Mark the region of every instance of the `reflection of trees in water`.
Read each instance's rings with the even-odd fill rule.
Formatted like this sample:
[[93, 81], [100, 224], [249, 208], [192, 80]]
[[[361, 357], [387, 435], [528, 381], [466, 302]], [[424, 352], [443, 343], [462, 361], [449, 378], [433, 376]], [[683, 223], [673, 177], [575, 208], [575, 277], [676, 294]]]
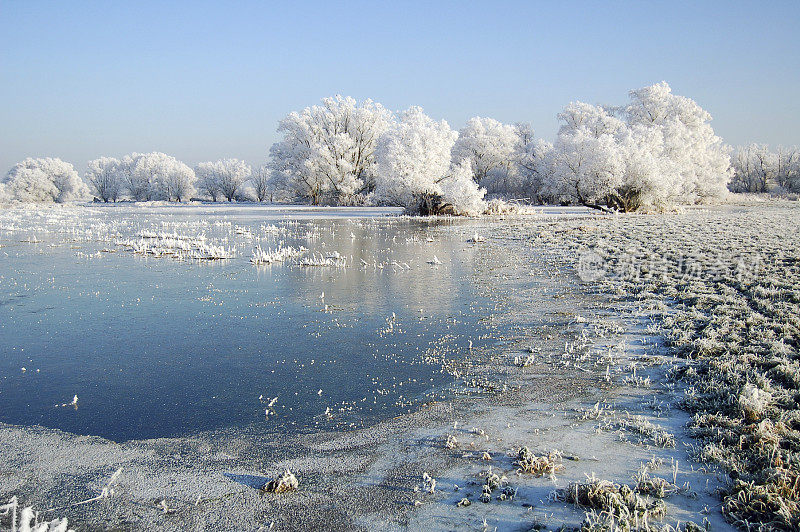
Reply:
[[[311, 267], [301, 269], [291, 277], [307, 285], [298, 289], [298, 293], [313, 294], [324, 290], [327, 302], [343, 306], [354, 306], [358, 312], [387, 311], [417, 313], [421, 307], [425, 313], [452, 313], [462, 309], [464, 301], [473, 298], [467, 278], [476, 248], [464, 245], [453, 232], [437, 230], [430, 225], [411, 220], [372, 220], [352, 222], [336, 222], [321, 229], [319, 238], [311, 244], [306, 244], [311, 250], [324, 253], [336, 251], [347, 257], [348, 265], [344, 268]], [[441, 266], [432, 266], [426, 263], [435, 255], [444, 261]], [[398, 265], [409, 264], [411, 270]], [[433, 236], [433, 242], [427, 242], [429, 236]]]

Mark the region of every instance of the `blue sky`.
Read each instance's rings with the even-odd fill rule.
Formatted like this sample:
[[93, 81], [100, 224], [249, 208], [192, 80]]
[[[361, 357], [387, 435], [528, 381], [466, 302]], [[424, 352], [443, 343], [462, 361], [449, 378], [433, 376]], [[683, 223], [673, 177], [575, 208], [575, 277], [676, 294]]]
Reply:
[[557, 128], [556, 113], [571, 100], [620, 105], [628, 98], [626, 91], [666, 79], [676, 93], [694, 98], [714, 116], [714, 128], [728, 143], [800, 144], [800, 1], [787, 2], [445, 2], [71, 2], [0, 1], [0, 172], [26, 156], [56, 156], [72, 162], [82, 174], [87, 160], [101, 155], [118, 156], [133, 151], [164, 151], [189, 163], [235, 156], [257, 165], [265, 160], [269, 145], [277, 139], [276, 125], [281, 116], [337, 93], [375, 100], [396, 111], [419, 104], [434, 118], [443, 118], [458, 129], [471, 116], [490, 116], [506, 122], [531, 121], [537, 135], [552, 139]]

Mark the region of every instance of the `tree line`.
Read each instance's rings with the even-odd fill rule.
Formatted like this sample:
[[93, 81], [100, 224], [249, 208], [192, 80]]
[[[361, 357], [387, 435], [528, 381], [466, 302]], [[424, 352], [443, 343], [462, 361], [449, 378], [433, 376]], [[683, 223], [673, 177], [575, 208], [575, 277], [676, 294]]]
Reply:
[[64, 202], [93, 195], [100, 201], [183, 201], [191, 198], [347, 205], [393, 205], [420, 214], [477, 214], [487, 210], [486, 195], [540, 204], [579, 204], [601, 209], [629, 211], [720, 200], [730, 189], [737, 192], [763, 192], [774, 186], [785, 191], [800, 191], [800, 151], [781, 147], [775, 154], [765, 146], [753, 145], [732, 150], [712, 131], [710, 114], [689, 98], [673, 94], [667, 82], [629, 91], [629, 102], [620, 106], [601, 106], [572, 101], [558, 115], [560, 127], [553, 143], [536, 137], [529, 123], [505, 124], [491, 118], [473, 117], [457, 132], [445, 120], [436, 121], [415, 105], [397, 115], [371, 99], [359, 102], [349, 97], [335, 96], [297, 112], [291, 112], [277, 125], [281, 139], [270, 147], [268, 163], [255, 169], [237, 158], [200, 163], [193, 168], [164, 153], [133, 153], [120, 158], [101, 157], [89, 162], [82, 181], [71, 164], [54, 158], [26, 159], [13, 167], [0, 184], [0, 199]]
[[780, 192], [800, 192], [800, 150], [796, 147], [788, 147], [779, 146], [776, 151], [771, 151], [767, 145], [751, 144], [747, 146], [738, 147], [733, 153], [732, 162], [734, 173], [730, 185], [730, 189], [735, 192], [761, 193], [776, 190]]

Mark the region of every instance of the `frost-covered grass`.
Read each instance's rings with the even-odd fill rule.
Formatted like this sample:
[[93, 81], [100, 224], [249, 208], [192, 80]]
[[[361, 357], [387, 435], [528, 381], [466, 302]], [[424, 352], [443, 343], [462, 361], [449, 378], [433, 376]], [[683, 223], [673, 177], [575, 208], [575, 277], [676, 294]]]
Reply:
[[298, 257], [309, 250], [302, 246], [295, 248], [291, 246], [282, 246], [282, 241], [276, 249], [269, 248], [264, 251], [259, 245], [254, 251], [251, 259], [251, 263], [256, 264], [269, 264], [279, 262], [283, 262], [290, 259]]
[[68, 520], [65, 518], [46, 520], [42, 519], [37, 511], [32, 506], [20, 507], [17, 497], [13, 497], [5, 504], [0, 506], [0, 518], [5, 517], [7, 521], [8, 529], [12, 532], [75, 532], [71, 529], [68, 529]]
[[549, 247], [560, 259], [574, 263], [580, 276], [598, 288], [631, 303], [636, 311], [649, 316], [660, 326], [670, 352], [690, 361], [671, 372], [673, 381], [682, 383], [686, 391], [682, 406], [694, 415], [689, 428], [698, 442], [697, 457], [721, 466], [731, 478], [722, 494], [723, 512], [734, 525], [748, 529], [795, 530], [800, 518], [800, 316], [800, 207], [792, 203], [744, 208], [691, 209], [679, 214], [595, 217], [591, 221], [567, 220], [544, 224], [531, 239], [535, 244]]
[[602, 480], [591, 476], [586, 482], [576, 483], [571, 483], [567, 488], [554, 492], [553, 496], [556, 500], [575, 504], [596, 511], [588, 514], [586, 520], [580, 529], [584, 530], [650, 530], [649, 520], [662, 518], [666, 512], [664, 504], [659, 498], [643, 498], [635, 489], [623, 484], [617, 484], [607, 480]]

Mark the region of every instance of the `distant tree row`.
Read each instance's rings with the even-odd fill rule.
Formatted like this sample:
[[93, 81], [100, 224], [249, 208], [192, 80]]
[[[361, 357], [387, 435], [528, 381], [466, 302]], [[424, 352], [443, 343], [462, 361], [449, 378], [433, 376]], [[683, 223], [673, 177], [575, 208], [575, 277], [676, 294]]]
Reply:
[[[505, 124], [490, 118], [472, 117], [460, 131], [452, 130], [445, 120], [435, 121], [416, 106], [396, 115], [374, 101], [335, 96], [298, 112], [289, 113], [277, 126], [282, 138], [269, 149], [269, 163], [254, 171], [243, 161], [232, 159], [201, 163], [193, 169], [164, 153], [131, 154], [119, 159], [103, 157], [89, 162], [84, 179], [94, 195], [105, 202], [120, 199], [181, 201], [197, 195], [216, 201], [248, 199], [346, 205], [371, 204], [403, 206], [410, 212], [471, 214], [486, 211], [485, 194], [537, 203], [580, 204], [597, 208], [626, 211], [661, 208], [673, 204], [715, 201], [725, 195], [729, 184], [733, 191], [764, 191], [769, 182], [788, 190], [798, 189], [798, 151], [781, 149], [776, 155], [759, 145], [736, 150], [732, 169], [730, 151], [710, 127], [711, 116], [693, 100], [673, 94], [666, 82], [631, 91], [628, 104], [617, 107], [599, 106], [578, 102], [569, 103], [558, 116], [561, 126], [553, 144], [535, 137], [529, 124]], [[5, 177], [0, 193], [24, 201], [64, 201], [84, 196], [87, 190], [70, 164], [56, 159], [28, 159], [16, 165]]]
[[733, 192], [744, 192], [759, 193], [775, 190], [782, 192], [800, 192], [800, 150], [796, 147], [778, 147], [776, 152], [772, 152], [767, 145], [753, 144], [736, 148], [732, 158], [734, 174], [729, 187]]
[[194, 169], [164, 153], [154, 152], [145, 154], [133, 153], [119, 159], [103, 157], [89, 161], [83, 182], [70, 163], [54, 158], [27, 159], [15, 165], [0, 184], [0, 198], [14, 199], [25, 202], [61, 202], [84, 199], [91, 194], [103, 202], [113, 202], [125, 198], [134, 201], [185, 201], [199, 193], [215, 201], [223, 198], [229, 201], [251, 199], [244, 191], [245, 182], [252, 182], [255, 199], [262, 201], [269, 198], [268, 173], [262, 168], [253, 173], [249, 165], [237, 159], [225, 159], [214, 162], [201, 163]]
[[[162, 153], [154, 152], [145, 154], [133, 154], [117, 159], [103, 157], [89, 162], [86, 174], [86, 181], [97, 196], [105, 202], [115, 201], [123, 195], [135, 201], [163, 200], [179, 202], [199, 193], [216, 201], [223, 198], [229, 201], [244, 199], [243, 188], [247, 181], [253, 179], [253, 174], [249, 165], [237, 159], [225, 159], [214, 162], [201, 162], [193, 169], [174, 158]], [[265, 199], [265, 194], [258, 198], [259, 202]]]

